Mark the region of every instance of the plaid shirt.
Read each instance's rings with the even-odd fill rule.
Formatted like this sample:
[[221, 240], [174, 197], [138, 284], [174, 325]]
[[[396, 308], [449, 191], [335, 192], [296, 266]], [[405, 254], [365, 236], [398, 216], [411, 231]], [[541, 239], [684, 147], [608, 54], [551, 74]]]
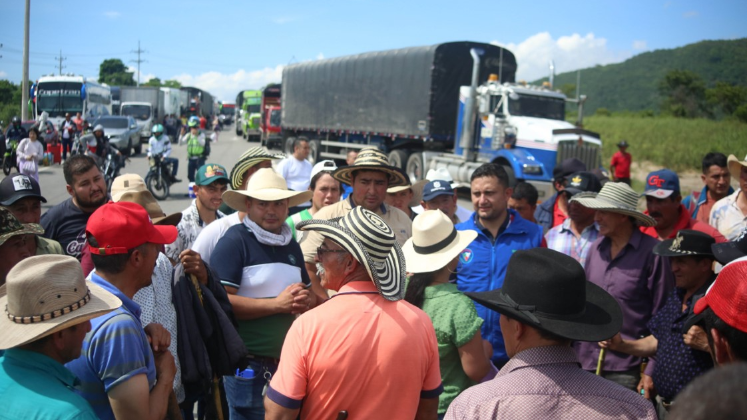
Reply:
[[548, 248], [565, 254], [575, 259], [583, 266], [584, 266], [592, 243], [597, 239], [599, 232], [597, 224], [593, 223], [585, 228], [581, 233], [580, 237], [577, 237], [571, 229], [571, 219], [566, 219], [563, 223], [550, 229], [545, 236]]

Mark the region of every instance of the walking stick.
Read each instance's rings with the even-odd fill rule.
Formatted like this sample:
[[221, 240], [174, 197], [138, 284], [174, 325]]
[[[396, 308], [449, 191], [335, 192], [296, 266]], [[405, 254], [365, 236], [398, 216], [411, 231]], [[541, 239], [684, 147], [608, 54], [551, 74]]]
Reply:
[[601, 348], [599, 355], [598, 360], [596, 371], [596, 375], [601, 376], [604, 359], [606, 355], [606, 348]]

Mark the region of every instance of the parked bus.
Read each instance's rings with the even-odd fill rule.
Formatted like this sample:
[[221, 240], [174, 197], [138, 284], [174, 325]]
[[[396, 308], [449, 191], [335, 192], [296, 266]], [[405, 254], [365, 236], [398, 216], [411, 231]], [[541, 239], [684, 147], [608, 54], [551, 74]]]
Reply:
[[65, 119], [65, 114], [70, 113], [73, 117], [78, 111], [90, 122], [103, 115], [111, 115], [112, 111], [111, 89], [108, 85], [96, 83], [81, 76], [67, 75], [51, 76], [42, 76], [36, 83], [34, 115], [37, 119], [43, 112], [47, 112], [51, 121], [58, 126]]

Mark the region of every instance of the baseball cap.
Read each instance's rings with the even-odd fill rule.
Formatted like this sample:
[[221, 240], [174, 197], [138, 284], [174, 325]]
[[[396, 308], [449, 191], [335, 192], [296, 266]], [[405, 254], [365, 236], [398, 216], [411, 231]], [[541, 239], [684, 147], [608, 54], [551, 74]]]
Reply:
[[601, 189], [601, 184], [597, 176], [590, 172], [583, 171], [581, 172], [577, 172], [570, 175], [566, 178], [567, 182], [567, 187], [563, 190], [572, 196], [584, 192], [589, 192], [598, 193]]
[[0, 205], [7, 206], [11, 205], [22, 198], [31, 197], [37, 198], [46, 203], [48, 201], [41, 195], [39, 182], [27, 175], [19, 174], [13, 174], [6, 177], [0, 182]]
[[146, 210], [139, 204], [132, 202], [110, 202], [100, 207], [90, 216], [86, 228], [86, 234], [95, 238], [98, 246], [94, 247], [89, 244], [89, 248], [92, 254], [101, 255], [108, 255], [125, 254], [130, 250], [145, 243], [164, 244], [169, 244], [174, 242], [177, 236], [177, 230], [175, 226], [167, 225], [154, 225]]
[[712, 245], [711, 247], [714, 257], [720, 264], [725, 265], [739, 258], [747, 257], [747, 226], [742, 231], [739, 236], [732, 241], [724, 243], [717, 243]]
[[645, 195], [661, 199], [669, 197], [674, 193], [680, 191], [679, 179], [676, 173], [668, 169], [662, 169], [660, 170], [649, 173], [646, 179]]
[[743, 281], [747, 276], [747, 258], [740, 258], [726, 265], [719, 273], [715, 281], [709, 288], [704, 297], [697, 301], [694, 307], [694, 314], [699, 315], [709, 306], [715, 315], [727, 324], [743, 332], [747, 332], [747, 281]]
[[197, 171], [195, 178], [195, 184], [201, 186], [208, 185], [218, 180], [223, 179], [227, 181], [225, 182], [230, 182], [229, 178], [228, 178], [226, 169], [222, 166], [217, 164], [212, 163], [208, 163], [200, 167]]
[[438, 196], [443, 195], [454, 195], [454, 190], [451, 185], [448, 181], [440, 180], [437, 180], [426, 183], [423, 189], [423, 201], [428, 201], [432, 200]]
[[331, 171], [329, 172], [336, 171], [337, 167], [336, 163], [332, 160], [324, 160], [319, 162], [314, 165], [311, 172], [310, 179], [313, 179], [319, 172], [326, 171]]
[[586, 165], [580, 160], [576, 158], [568, 158], [559, 163], [553, 170], [553, 177], [554, 179], [567, 177], [569, 175], [577, 172], [586, 171], [587, 169]]

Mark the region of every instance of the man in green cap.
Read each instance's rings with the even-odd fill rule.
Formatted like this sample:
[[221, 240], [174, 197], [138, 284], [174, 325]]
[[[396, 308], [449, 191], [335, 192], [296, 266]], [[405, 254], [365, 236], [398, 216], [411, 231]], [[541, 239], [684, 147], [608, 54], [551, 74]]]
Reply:
[[40, 225], [35, 223], [23, 224], [17, 220], [7, 208], [0, 207], [0, 285], [5, 284], [6, 277], [10, 270], [17, 264], [24, 259], [33, 255], [29, 250], [26, 243], [28, 234], [34, 234], [38, 235], [43, 234], [44, 230]]
[[181, 252], [190, 248], [202, 229], [214, 221], [225, 216], [219, 209], [223, 201], [221, 196], [227, 189], [229, 181], [228, 173], [223, 166], [211, 162], [200, 167], [195, 174], [194, 192], [196, 196], [189, 207], [182, 212], [182, 218], [177, 227], [178, 232], [177, 239], [172, 243], [166, 246], [165, 253], [173, 264], [179, 261]]

